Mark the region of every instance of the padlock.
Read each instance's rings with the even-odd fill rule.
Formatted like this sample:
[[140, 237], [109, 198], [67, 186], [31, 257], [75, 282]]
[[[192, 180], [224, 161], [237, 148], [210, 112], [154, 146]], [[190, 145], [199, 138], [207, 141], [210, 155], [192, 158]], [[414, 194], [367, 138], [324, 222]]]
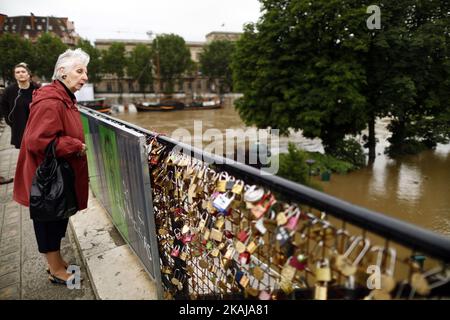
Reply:
[[180, 253], [180, 247], [181, 246], [177, 245], [172, 249], [171, 254], [171, 256], [174, 257], [178, 257]]
[[324, 259], [317, 262], [316, 267], [315, 273], [316, 281], [323, 282], [330, 282], [331, 280], [331, 271], [328, 259]]
[[186, 244], [193, 241], [194, 235], [194, 234], [190, 232], [188, 233], [183, 235], [181, 239], [182, 243], [185, 244]]
[[220, 250], [216, 247], [212, 249], [210, 254], [211, 254], [212, 257], [218, 257], [220, 253]]
[[299, 255], [293, 255], [289, 260], [289, 264], [298, 270], [301, 271], [305, 270], [305, 269], [307, 265], [307, 258], [306, 256], [302, 254], [297, 254]]
[[222, 172], [219, 177], [219, 181], [218, 179], [216, 185], [216, 190], [221, 193], [226, 192], [227, 181], [229, 180], [228, 173], [226, 172]]
[[233, 201], [234, 201], [235, 196], [233, 193], [231, 196], [226, 193], [222, 194], [221, 194], [216, 198], [214, 199], [213, 204], [214, 208], [218, 210], [220, 212], [226, 212], [230, 206]]
[[296, 229], [300, 218], [301, 212], [299, 208], [297, 208], [290, 217], [289, 217], [287, 222], [284, 227], [290, 231], [295, 231]]
[[244, 181], [240, 180], [237, 180], [234, 184], [231, 191], [235, 194], [238, 195], [242, 194], [242, 192], [244, 189]]
[[236, 240], [234, 245], [236, 249], [236, 250], [238, 253], [242, 253], [242, 252], [246, 251], [246, 245], [242, 242], [238, 240]]
[[413, 289], [413, 293], [417, 292], [419, 295], [426, 296], [430, 294], [432, 290], [448, 283], [449, 279], [449, 273], [448, 269], [439, 266], [429, 270], [425, 272], [416, 271], [412, 274], [411, 279], [411, 286]]
[[211, 230], [210, 237], [211, 239], [216, 241], [221, 242], [223, 238], [223, 233], [219, 229], [213, 228]]
[[290, 236], [286, 229], [283, 227], [278, 227], [276, 233], [276, 239], [278, 242], [280, 246], [282, 246], [286, 244], [290, 239]]
[[181, 252], [179, 256], [179, 257], [182, 261], [186, 261], [186, 260], [188, 257], [188, 248], [189, 247], [185, 246], [181, 249]]
[[215, 224], [214, 224], [216, 229], [222, 230], [223, 227], [225, 223], [225, 218], [222, 216], [221, 216], [216, 219]]
[[230, 244], [227, 249], [226, 253], [224, 254], [224, 258], [229, 259], [227, 260], [232, 260], [236, 251], [231, 244]]
[[249, 277], [245, 274], [243, 274], [239, 281], [239, 284], [244, 288], [246, 288], [248, 286], [250, 278], [249, 280]]
[[174, 231], [175, 236], [177, 240], [181, 240], [182, 234], [181, 235], [181, 230], [179, 228], [175, 228]]
[[206, 223], [208, 219], [208, 214], [207, 212], [203, 212], [200, 218], [200, 219], [199, 223], [197, 227], [199, 231], [199, 232], [203, 232], [204, 229], [206, 225]]
[[315, 284], [314, 297], [315, 300], [327, 300], [327, 295], [328, 289], [326, 285], [322, 284]]
[[[363, 236], [356, 236], [349, 247], [343, 255], [336, 255], [334, 265], [343, 275], [348, 276], [353, 275], [357, 272], [357, 267], [360, 262], [369, 249], [370, 247], [370, 241], [366, 238], [361, 237]], [[349, 256], [361, 241], [364, 245], [364, 246], [359, 255], [355, 258], [354, 262], [350, 261]]]
[[249, 238], [250, 234], [250, 228], [247, 228], [247, 229], [239, 231], [237, 235], [237, 237], [241, 242], [245, 243], [248, 238]]
[[251, 241], [247, 246], [246, 251], [247, 251], [251, 254], [253, 254], [256, 250], [258, 248], [258, 244], [257, 241], [258, 241], [257, 239], [255, 243], [255, 240]]
[[257, 202], [261, 200], [265, 193], [264, 189], [256, 186], [257, 185], [253, 185], [246, 190], [244, 194], [244, 201], [251, 203]]
[[296, 273], [296, 269], [288, 264], [286, 264], [281, 271], [281, 277], [288, 281], [292, 281], [294, 278]]
[[235, 183], [235, 181], [230, 179], [231, 180], [227, 180], [226, 182], [226, 186], [225, 187], [226, 191], [231, 191]]
[[291, 281], [285, 280], [287, 279], [282, 278], [280, 282], [279, 283], [280, 289], [287, 295], [291, 294], [294, 290], [293, 286]]
[[283, 211], [282, 211], [278, 213], [276, 217], [277, 224], [278, 226], [282, 226], [286, 224], [288, 220], [285, 212]]
[[272, 297], [271, 293], [265, 290], [262, 290], [259, 294], [258, 299], [261, 300], [271, 300], [272, 298]]
[[184, 224], [181, 230], [181, 234], [183, 235], [189, 232], [190, 231], [190, 227], [189, 222], [188, 222]]
[[264, 271], [260, 268], [262, 267], [256, 266], [252, 269], [252, 273], [256, 280], [261, 281], [264, 277]]
[[[390, 262], [389, 267], [385, 271], [381, 273], [381, 277], [380, 282], [381, 283], [380, 290], [384, 292], [389, 293], [396, 287], [396, 281], [394, 277], [395, 268], [396, 262], [396, 252], [394, 248], [388, 248], [388, 252], [390, 256]], [[383, 258], [384, 252], [387, 250], [383, 247], [373, 246], [370, 252], [378, 252], [376, 261], [376, 265], [382, 270]]]
[[251, 211], [255, 219], [258, 219], [262, 217], [269, 209], [272, 206], [277, 202], [272, 194], [265, 194], [262, 198], [255, 206], [251, 208]]
[[260, 234], [264, 235], [267, 231], [267, 229], [264, 225], [264, 218], [259, 219], [255, 224], [255, 228], [260, 232]]
[[250, 253], [246, 252], [243, 252], [239, 254], [239, 262], [243, 265], [248, 264], [250, 261]]

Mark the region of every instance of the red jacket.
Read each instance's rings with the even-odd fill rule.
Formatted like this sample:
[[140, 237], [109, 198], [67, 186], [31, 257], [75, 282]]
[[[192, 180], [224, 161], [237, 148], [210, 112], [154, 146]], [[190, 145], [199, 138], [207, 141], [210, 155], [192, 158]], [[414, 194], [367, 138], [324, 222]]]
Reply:
[[75, 173], [75, 187], [79, 210], [86, 209], [88, 197], [88, 169], [86, 156], [78, 156], [77, 153], [81, 151], [84, 137], [80, 114], [76, 106], [76, 100], [72, 100], [62, 83], [54, 80], [52, 83], [39, 89], [34, 92], [32, 102], [30, 106], [30, 116], [26, 126], [21, 146], [15, 175], [13, 196], [14, 200], [25, 206], [29, 206], [29, 198], [32, 179], [38, 166], [44, 159], [46, 146], [57, 136], [56, 156], [66, 158]]

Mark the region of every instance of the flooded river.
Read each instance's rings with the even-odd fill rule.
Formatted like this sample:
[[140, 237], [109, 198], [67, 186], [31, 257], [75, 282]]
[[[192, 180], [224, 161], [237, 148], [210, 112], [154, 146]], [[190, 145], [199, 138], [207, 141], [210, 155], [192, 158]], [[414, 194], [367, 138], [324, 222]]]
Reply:
[[[408, 156], [395, 160], [389, 159], [383, 153], [389, 133], [385, 128], [388, 120], [377, 122], [378, 155], [373, 166], [345, 175], [332, 175], [330, 182], [320, 182], [325, 192], [350, 202], [412, 223], [445, 235], [450, 235], [450, 145], [439, 145], [435, 150], [427, 151], [415, 156]], [[203, 131], [214, 128], [218, 129], [225, 134], [225, 129], [245, 129], [246, 127], [233, 107], [229, 100], [225, 108], [216, 110], [162, 112], [137, 112], [132, 105], [127, 112], [121, 108], [119, 112], [112, 115], [118, 118], [150, 130], [171, 135], [174, 130], [184, 128], [194, 135], [194, 121], [201, 121]], [[300, 133], [294, 133], [287, 137], [280, 137], [279, 151], [284, 153], [290, 140], [300, 147], [309, 151], [323, 151], [319, 139], [312, 140], [304, 138]], [[203, 141], [204, 145], [211, 142]]]

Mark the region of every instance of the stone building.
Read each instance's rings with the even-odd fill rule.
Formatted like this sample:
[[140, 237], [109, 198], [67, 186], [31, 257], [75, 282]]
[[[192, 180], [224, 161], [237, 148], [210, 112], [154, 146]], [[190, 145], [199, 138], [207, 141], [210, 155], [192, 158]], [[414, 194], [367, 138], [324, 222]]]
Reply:
[[[176, 81], [174, 90], [176, 94], [182, 94], [191, 96], [202, 95], [212, 93], [216, 93], [217, 86], [201, 75], [186, 75]], [[96, 93], [116, 93], [121, 92], [125, 94], [135, 94], [140, 93], [140, 88], [137, 81], [126, 77], [122, 79], [118, 79], [114, 76], [110, 75], [105, 75], [102, 80], [95, 87]], [[194, 42], [186, 41], [186, 44], [190, 51], [192, 60], [198, 63], [202, 52], [205, 45], [214, 40], [229, 40], [234, 41], [238, 39], [241, 33], [229, 32], [213, 32], [206, 34], [206, 42]], [[97, 49], [102, 50], [107, 50], [114, 42], [119, 42], [124, 44], [126, 52], [131, 52], [137, 44], [151, 44], [151, 40], [131, 40], [103, 39], [97, 39], [94, 44]], [[163, 91], [159, 87], [159, 83], [156, 78], [154, 83], [146, 88], [145, 91], [151, 93]]]
[[66, 17], [40, 16], [35, 16], [33, 13], [29, 16], [8, 16], [4, 14], [0, 14], [0, 36], [5, 33], [17, 34], [22, 37], [30, 40], [35, 43], [39, 37], [44, 33], [49, 33], [60, 38], [62, 42], [70, 46], [75, 46], [80, 36], [76, 33], [74, 23]]

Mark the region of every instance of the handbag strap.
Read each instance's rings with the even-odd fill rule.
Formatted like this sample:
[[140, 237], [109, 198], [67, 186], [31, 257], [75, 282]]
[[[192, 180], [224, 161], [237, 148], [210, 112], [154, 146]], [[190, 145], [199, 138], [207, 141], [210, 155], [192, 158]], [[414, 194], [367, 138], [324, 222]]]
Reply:
[[56, 153], [55, 149], [56, 141], [57, 137], [56, 137], [47, 145], [45, 153], [46, 157], [46, 159], [49, 159], [56, 158]]

